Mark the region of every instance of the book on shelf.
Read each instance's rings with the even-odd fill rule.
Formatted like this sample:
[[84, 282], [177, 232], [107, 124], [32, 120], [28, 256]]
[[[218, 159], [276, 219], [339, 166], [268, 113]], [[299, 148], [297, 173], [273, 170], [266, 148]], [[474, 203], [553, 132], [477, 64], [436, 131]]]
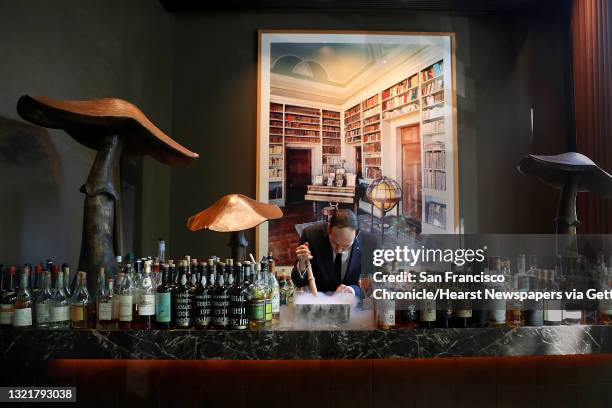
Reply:
[[445, 123], [444, 118], [440, 120], [433, 121], [431, 122], [423, 123], [422, 128], [422, 132], [425, 133], [440, 133], [445, 131]]
[[435, 80], [427, 83], [421, 88], [421, 94], [422, 96], [429, 95], [429, 94], [443, 90], [444, 84], [443, 78], [439, 78]]
[[282, 182], [270, 182], [269, 185], [269, 200], [283, 199], [282, 186]]
[[285, 112], [294, 114], [303, 115], [319, 116], [322, 114], [321, 113], [320, 109], [303, 107], [299, 106], [291, 105], [285, 105]]
[[322, 149], [324, 155], [333, 155], [340, 154], [340, 146], [323, 146]]
[[429, 106], [444, 102], [444, 94], [442, 93], [435, 93], [435, 94], [427, 96], [428, 97], [423, 98], [423, 108], [428, 108]]
[[283, 116], [282, 112], [271, 112], [270, 115], [270, 119], [273, 120], [278, 120], [282, 121], [283, 120]]
[[279, 103], [270, 103], [270, 112], [283, 112], [283, 105]]
[[434, 119], [439, 117], [443, 117], [445, 113], [445, 109], [443, 105], [441, 106], [435, 106], [430, 109], [423, 109], [422, 112], [423, 117], [422, 115], [423, 120], [425, 120]]
[[434, 201], [427, 201], [425, 207], [425, 222], [443, 229], [446, 229], [446, 204], [441, 203]]
[[364, 143], [376, 142], [381, 140], [381, 136], [380, 132], [375, 132], [377, 133], [370, 133], [365, 135], [364, 138]]
[[323, 163], [324, 165], [335, 166], [341, 166], [342, 164], [342, 160], [340, 156], [338, 155], [327, 155], [323, 156]]
[[335, 111], [323, 110], [322, 112], [322, 116], [325, 118], [337, 120], [339, 121], [340, 119], [340, 112]]
[[380, 142], [374, 142], [376, 143], [372, 143], [364, 145], [363, 150], [364, 153], [380, 153], [381, 151], [381, 146]]
[[378, 123], [380, 121], [380, 117], [379, 115], [375, 115], [367, 118], [363, 121], [364, 126], [366, 126], [374, 123]]
[[276, 134], [271, 133], [270, 136], [270, 143], [282, 144], [283, 140], [282, 135], [282, 133]]
[[436, 190], [445, 191], [446, 189], [446, 172], [443, 170], [430, 170], [426, 169], [424, 173], [424, 181], [423, 179], [424, 187], [427, 188]]
[[269, 178], [273, 179], [276, 178], [282, 178], [283, 176], [283, 169], [281, 168], [269, 168]]
[[392, 109], [416, 100], [418, 96], [417, 90], [416, 88], [408, 92], [400, 95], [389, 99], [383, 102], [382, 110], [384, 111]]
[[380, 130], [380, 127], [378, 123], [370, 125], [364, 127], [363, 130], [364, 134], [367, 133], [376, 132]]
[[382, 100], [384, 101], [388, 99], [396, 96], [406, 92], [409, 90], [418, 86], [418, 76], [419, 75], [415, 74], [410, 77], [394, 85], [393, 86], [382, 91]]
[[273, 145], [269, 147], [269, 154], [272, 155], [282, 155], [283, 153], [283, 147], [280, 145]]
[[285, 135], [288, 136], [295, 136], [318, 137], [319, 135], [319, 131], [311, 130], [290, 129], [285, 129]]
[[414, 101], [416, 102], [406, 105], [405, 105], [399, 108], [387, 111], [383, 113], [383, 120], [389, 119], [405, 114], [418, 111], [420, 107], [418, 101]]
[[381, 157], [367, 157], [364, 159], [366, 167], [367, 166], [380, 166], [381, 164]]
[[297, 122], [306, 124], [319, 125], [320, 123], [320, 118], [307, 116], [303, 116], [291, 114], [285, 114], [285, 121], [290, 122]]
[[270, 120], [270, 122], [269, 126], [272, 127], [278, 127], [282, 128], [283, 127], [283, 123], [282, 121], [274, 120]]
[[291, 136], [287, 135], [289, 136], [285, 136], [285, 143], [300, 143], [315, 144], [320, 142], [320, 138], [316, 137], [293, 136]]
[[435, 151], [439, 150], [443, 151], [445, 150], [445, 146], [444, 142], [438, 141], [430, 143], [427, 144], [424, 144], [424, 150], [427, 151]]
[[339, 128], [340, 127], [340, 123], [339, 119], [333, 119], [323, 118], [322, 122], [324, 126], [325, 125], [326, 125]]
[[346, 111], [344, 115], [345, 119], [355, 115], [356, 116], [360, 111], [360, 104], [358, 104]]
[[326, 138], [335, 138], [340, 139], [340, 132], [335, 132], [325, 131], [325, 130], [322, 132], [322, 136]]
[[323, 131], [330, 132], [334, 132], [339, 134], [340, 132], [340, 127], [335, 127], [323, 125], [322, 128]]
[[323, 141], [323, 146], [328, 145], [336, 146], [340, 146], [341, 144], [341, 143], [340, 139], [334, 138], [325, 138], [324, 136]]
[[378, 104], [378, 94], [375, 95], [369, 98], [362, 102], [362, 109], [368, 109], [373, 107]]
[[281, 128], [270, 128], [269, 132], [270, 136], [281, 136], [282, 139], [283, 132]]
[[381, 105], [379, 104], [374, 107], [364, 111], [362, 116], [365, 118], [367, 118], [371, 116], [376, 115], [381, 113]]
[[361, 132], [361, 130], [360, 128], [356, 128], [356, 129], [348, 131], [345, 132], [346, 137], [353, 137], [360, 136]]
[[282, 157], [270, 156], [269, 159], [269, 166], [282, 166], [283, 164], [283, 159]]
[[446, 166], [446, 151], [424, 151], [424, 168], [431, 170], [445, 170]]
[[361, 126], [361, 121], [359, 120], [352, 122], [345, 126], [345, 128], [347, 131], [352, 130], [356, 128], [360, 128]]
[[300, 122], [290, 121], [285, 121], [285, 128], [301, 129], [316, 130], [320, 130], [320, 126], [317, 124], [304, 123]]
[[424, 82], [430, 80], [439, 76], [442, 75], [443, 69], [443, 61], [440, 61], [421, 71], [421, 76], [422, 82]]

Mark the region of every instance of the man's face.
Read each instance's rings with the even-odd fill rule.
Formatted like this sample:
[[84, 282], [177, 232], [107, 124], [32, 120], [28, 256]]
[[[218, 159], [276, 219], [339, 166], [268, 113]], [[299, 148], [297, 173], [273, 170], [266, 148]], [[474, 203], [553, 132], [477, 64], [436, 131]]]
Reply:
[[356, 235], [356, 230], [349, 228], [339, 228], [335, 227], [331, 228], [328, 224], [328, 231], [332, 248], [335, 253], [343, 252], [352, 246]]

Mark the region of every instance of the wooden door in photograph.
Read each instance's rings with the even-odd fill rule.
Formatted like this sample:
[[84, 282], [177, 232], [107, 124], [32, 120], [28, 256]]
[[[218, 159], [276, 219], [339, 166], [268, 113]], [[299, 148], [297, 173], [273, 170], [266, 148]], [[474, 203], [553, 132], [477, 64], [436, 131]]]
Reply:
[[355, 159], [356, 167], [355, 165], [357, 179], [362, 178], [362, 150], [361, 146], [356, 146], [355, 149]]
[[400, 136], [402, 155], [402, 180], [401, 184], [403, 193], [402, 198], [402, 211], [404, 215], [410, 219], [417, 221], [421, 221], [422, 215], [422, 180], [421, 157], [421, 147], [418, 124], [400, 128]]
[[311, 184], [312, 180], [311, 168], [312, 164], [312, 154], [310, 149], [286, 149], [286, 178], [287, 200], [288, 203], [295, 203], [304, 202], [304, 197], [307, 190], [307, 185]]

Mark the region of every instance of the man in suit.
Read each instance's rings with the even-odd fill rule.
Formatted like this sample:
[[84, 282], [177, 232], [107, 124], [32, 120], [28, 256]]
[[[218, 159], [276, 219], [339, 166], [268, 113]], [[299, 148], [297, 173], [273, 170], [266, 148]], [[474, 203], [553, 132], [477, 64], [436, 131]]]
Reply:
[[306, 274], [306, 260], [310, 260], [318, 291], [325, 292], [351, 293], [356, 296], [360, 296], [359, 278], [362, 272], [362, 254], [371, 254], [376, 247], [376, 239], [369, 233], [359, 231], [356, 215], [351, 211], [346, 209], [338, 209], [332, 217], [329, 223], [321, 222], [306, 228], [301, 237], [301, 244], [295, 251], [297, 259], [292, 272], [292, 280], [297, 287], [307, 286], [308, 282]]

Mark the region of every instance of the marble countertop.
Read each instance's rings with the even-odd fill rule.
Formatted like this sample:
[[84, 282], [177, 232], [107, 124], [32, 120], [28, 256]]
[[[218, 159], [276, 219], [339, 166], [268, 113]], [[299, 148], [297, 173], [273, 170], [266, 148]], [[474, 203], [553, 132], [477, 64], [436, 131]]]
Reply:
[[101, 331], [92, 329], [70, 330], [22, 329], [0, 329], [0, 352], [3, 360], [88, 359], [179, 359], [183, 360], [206, 359], [246, 360], [313, 359], [376, 359], [540, 355], [567, 355], [605, 353], [612, 353], [612, 326], [558, 326], [544, 327], [452, 329], [396, 329], [392, 330], [346, 329], [286, 330], [281, 328], [261, 331], [175, 330], [162, 331], [126, 330]]

